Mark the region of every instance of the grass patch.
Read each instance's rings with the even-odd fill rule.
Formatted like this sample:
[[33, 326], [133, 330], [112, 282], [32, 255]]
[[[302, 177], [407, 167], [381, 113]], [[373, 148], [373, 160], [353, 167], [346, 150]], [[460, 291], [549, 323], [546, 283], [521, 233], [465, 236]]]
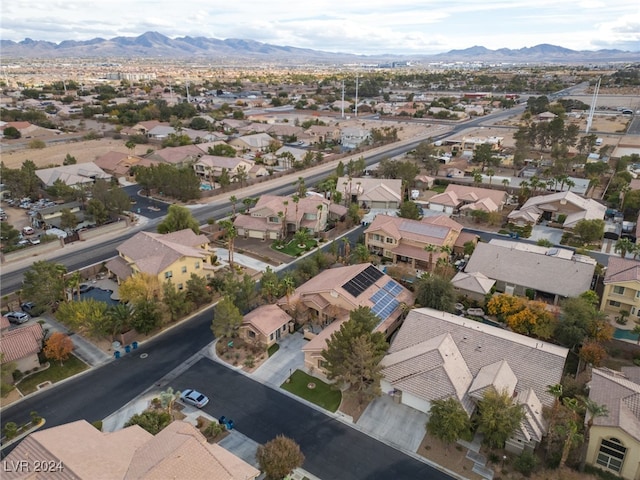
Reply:
[[270, 357], [278, 351], [280, 347], [279, 348], [279, 344], [275, 343], [269, 347], [268, 350], [268, 357]]
[[[337, 410], [340, 404], [342, 395], [340, 391], [332, 389], [330, 385], [316, 378], [311, 376], [300, 370], [296, 370], [290, 378], [290, 382], [282, 384], [281, 387], [286, 390], [329, 411], [334, 412]], [[311, 383], [315, 384], [315, 388], [311, 389], [307, 386]]]
[[278, 242], [274, 242], [271, 246], [272, 249], [278, 252], [284, 253], [293, 257], [295, 257], [306, 251], [310, 250], [317, 246], [317, 241], [313, 239], [309, 239], [305, 244], [305, 248], [298, 247], [297, 243], [294, 239], [288, 243], [281, 249], [274, 248]]
[[50, 367], [46, 370], [34, 374], [21, 381], [16, 387], [25, 395], [36, 391], [39, 384], [48, 381], [55, 383], [69, 377], [88, 369], [87, 365], [76, 357], [72, 355], [66, 360], [62, 366], [56, 361], [50, 361]]
[[434, 185], [428, 190], [436, 192], [439, 194], [444, 193], [448, 185], [448, 184], [446, 185]]

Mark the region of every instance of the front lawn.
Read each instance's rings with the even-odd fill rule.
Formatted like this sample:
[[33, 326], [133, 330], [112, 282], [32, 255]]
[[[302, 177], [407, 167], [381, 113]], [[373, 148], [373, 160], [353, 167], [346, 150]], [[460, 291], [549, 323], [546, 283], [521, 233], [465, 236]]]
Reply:
[[47, 381], [54, 383], [79, 373], [89, 368], [86, 364], [72, 354], [62, 365], [57, 361], [50, 361], [50, 367], [43, 371], [34, 374], [22, 380], [16, 387], [25, 395], [36, 391], [38, 385]]
[[274, 242], [271, 247], [273, 250], [284, 253], [293, 257], [295, 257], [306, 251], [308, 251], [317, 246], [317, 241], [313, 239], [308, 239], [305, 244], [305, 248], [300, 248], [295, 240], [293, 240], [288, 243], [281, 249], [276, 248], [276, 245], [278, 245], [278, 242]]
[[342, 396], [341, 391], [332, 389], [330, 385], [316, 378], [311, 376], [300, 370], [296, 370], [290, 378], [289, 383], [285, 382], [280, 387], [331, 412], [335, 412], [340, 405]]

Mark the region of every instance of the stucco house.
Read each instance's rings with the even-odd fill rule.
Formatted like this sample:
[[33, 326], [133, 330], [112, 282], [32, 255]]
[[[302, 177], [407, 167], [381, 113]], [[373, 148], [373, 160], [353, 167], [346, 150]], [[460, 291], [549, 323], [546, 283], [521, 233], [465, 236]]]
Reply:
[[262, 195], [254, 207], [250, 209], [244, 214], [237, 216], [234, 222], [238, 235], [248, 238], [258, 238], [264, 240], [273, 240], [282, 239], [287, 235], [302, 228], [306, 228], [313, 234], [318, 234], [326, 229], [328, 218], [339, 218], [346, 214], [346, 210], [344, 206], [334, 204], [321, 196], [316, 195], [300, 198], [298, 202], [294, 202], [292, 197], [269, 195]]
[[42, 327], [39, 323], [36, 323], [11, 329], [9, 321], [6, 317], [2, 316], [0, 319], [0, 351], [3, 363], [13, 363], [17, 369], [23, 372], [40, 367], [38, 353], [42, 350], [44, 334]]
[[341, 324], [349, 319], [349, 312], [360, 307], [369, 307], [380, 320], [374, 331], [381, 331], [388, 337], [396, 330], [402, 321], [406, 307], [412, 305], [414, 301], [412, 293], [371, 264], [366, 263], [325, 270], [296, 289], [292, 295], [280, 299], [277, 303], [287, 309], [301, 311], [308, 317], [308, 324], [325, 327], [320, 333], [307, 332], [307, 337], [313, 337], [302, 349], [305, 356], [305, 365], [322, 371], [322, 359], [321, 354], [331, 333], [339, 329]]
[[238, 149], [254, 152], [265, 152], [275, 140], [275, 139], [266, 133], [256, 133], [258, 134], [247, 135], [234, 138], [229, 141], [228, 144]]
[[512, 241], [492, 239], [489, 243], [478, 243], [463, 271], [468, 274], [481, 274], [495, 281], [495, 287], [498, 292], [521, 296], [526, 296], [528, 290], [532, 290], [536, 298], [557, 304], [561, 298], [575, 297], [590, 289], [597, 262], [590, 257], [576, 254], [571, 250], [556, 248], [549, 248]]
[[86, 162], [77, 164], [52, 167], [52, 168], [39, 169], [35, 171], [36, 174], [45, 187], [52, 187], [56, 181], [60, 181], [69, 186], [81, 187], [94, 184], [99, 179], [110, 181], [111, 176], [100, 168], [93, 162]]
[[371, 134], [370, 130], [365, 129], [361, 128], [352, 127], [348, 127], [341, 130], [341, 137], [340, 141], [343, 148], [349, 150], [355, 149], [371, 140]]
[[600, 310], [612, 314], [618, 314], [622, 311], [628, 312], [632, 321], [640, 321], [640, 262], [635, 260], [611, 256], [609, 259], [604, 279], [604, 286]]
[[263, 305], [246, 314], [240, 327], [240, 336], [249, 342], [258, 344], [268, 348], [275, 343], [288, 334], [293, 323], [292, 317], [277, 305]]
[[520, 225], [527, 224], [535, 224], [542, 220], [562, 223], [563, 228], [569, 229], [574, 227], [581, 220], [605, 219], [606, 207], [595, 200], [588, 198], [584, 198], [570, 191], [563, 191], [547, 195], [541, 195], [530, 198], [517, 210], [512, 211], [507, 217], [510, 222]]
[[213, 272], [213, 268], [209, 261], [212, 253], [209, 249], [209, 241], [205, 235], [197, 235], [190, 228], [178, 231], [166, 234], [161, 234], [143, 231], [138, 233], [117, 247], [118, 256], [110, 260], [105, 264], [108, 271], [116, 277], [119, 283], [131, 276], [141, 272], [157, 277], [161, 284], [168, 280], [174, 283], [178, 289], [183, 289], [193, 273], [201, 277], [210, 278]]
[[97, 158], [94, 162], [96, 165], [106, 172], [118, 178], [123, 177], [129, 177], [131, 168], [135, 166], [146, 167], [157, 164], [157, 161], [123, 152], [111, 151]]
[[488, 212], [498, 212], [502, 210], [507, 201], [508, 195], [506, 191], [461, 185], [449, 184], [443, 193], [435, 195], [429, 199], [429, 209], [444, 213], [450, 215], [454, 213], [467, 214], [474, 210], [482, 210]]
[[338, 126], [313, 125], [304, 132], [308, 135], [308, 143], [315, 144], [329, 142], [338, 142], [340, 139], [340, 130]]
[[84, 419], [75, 422], [40, 430], [27, 436], [5, 459], [6, 464], [20, 465], [20, 461], [31, 459], [65, 466], [63, 471], [41, 475], [30, 471], [27, 476], [23, 469], [16, 468], [3, 470], [3, 478], [9, 480], [30, 478], [71, 478], [81, 480], [142, 480], [184, 478], [186, 473], [190, 479], [229, 480], [253, 480], [259, 476], [260, 471], [216, 443], [210, 444], [197, 428], [186, 422], [176, 420], [154, 436], [136, 425], [113, 432], [101, 432]]
[[343, 194], [343, 198], [347, 198], [365, 208], [382, 209], [398, 209], [403, 200], [402, 180], [398, 179], [381, 179], [373, 177], [361, 177], [355, 178], [343, 177], [339, 177], [336, 183], [336, 190]]
[[424, 270], [432, 270], [438, 259], [452, 253], [459, 231], [455, 231], [451, 226], [432, 223], [429, 217], [421, 221], [378, 214], [365, 231], [365, 244], [370, 251], [384, 257], [391, 258], [393, 263], [402, 262], [410, 264], [412, 268]]
[[561, 381], [568, 349], [448, 313], [426, 308], [410, 310], [381, 363], [383, 378], [381, 388], [384, 393], [394, 396], [396, 401], [425, 413], [429, 413], [433, 401], [452, 397], [458, 400], [469, 415], [474, 412], [485, 391], [490, 389], [500, 392], [506, 391], [516, 402], [524, 405], [525, 417], [520, 427], [507, 442], [505, 449], [517, 453], [527, 450], [532, 451], [541, 441], [547, 430], [547, 423], [543, 416], [543, 406], [552, 407], [555, 398], [547, 392], [547, 386]]
[[193, 168], [196, 174], [204, 181], [211, 181], [220, 177], [223, 171], [226, 170], [231, 181], [234, 181], [234, 176], [238, 173], [239, 169], [244, 169], [248, 177], [256, 162], [240, 157], [231, 157], [208, 155], [203, 155], [193, 164]]
[[638, 407], [640, 403], [640, 367], [623, 367], [621, 372], [611, 370], [604, 368], [597, 368], [592, 370], [592, 378], [589, 384], [589, 398], [597, 404], [605, 406], [609, 413], [605, 416], [593, 418], [593, 424], [591, 428], [586, 460], [590, 464], [617, 475], [626, 480], [637, 480], [640, 476], [640, 411]]

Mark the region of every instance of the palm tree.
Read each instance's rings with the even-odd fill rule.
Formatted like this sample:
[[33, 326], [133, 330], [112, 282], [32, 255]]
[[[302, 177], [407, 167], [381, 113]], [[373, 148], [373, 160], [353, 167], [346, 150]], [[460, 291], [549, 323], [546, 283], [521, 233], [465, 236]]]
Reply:
[[348, 238], [344, 237], [342, 239], [344, 247], [344, 259], [345, 265], [348, 260], [349, 256], [350, 256], [351, 246], [350, 242]]
[[561, 399], [563, 392], [563, 388], [562, 384], [557, 384], [553, 385], [549, 385], [546, 390], [546, 392], [554, 396], [554, 401], [549, 422], [546, 450], [548, 455], [550, 449], [551, 443], [551, 435], [554, 430], [557, 417], [561, 403]]
[[567, 460], [572, 447], [582, 441], [582, 436], [579, 432], [579, 426], [577, 420], [569, 419], [563, 429], [566, 436], [565, 442], [563, 448], [560, 462], [559, 467], [562, 468], [566, 465]]
[[232, 206], [232, 219], [233, 221], [236, 217], [236, 205], [238, 201], [237, 197], [234, 195], [233, 195], [229, 197], [229, 201], [231, 202]]
[[112, 339], [115, 339], [118, 332], [121, 332], [127, 328], [128, 328], [130, 322], [133, 315], [133, 309], [129, 304], [119, 303], [112, 306], [106, 311], [107, 318], [110, 322]]
[[295, 291], [296, 285], [295, 287], [295, 282], [291, 274], [287, 273], [283, 278], [281, 282], [281, 286], [286, 296], [288, 306], [290, 303], [290, 297]]
[[625, 258], [627, 254], [634, 251], [635, 247], [634, 243], [628, 238], [624, 237], [615, 242], [614, 251], [620, 253], [621, 258]]
[[300, 197], [297, 193], [292, 196], [292, 201], [294, 202], [295, 206], [295, 216], [294, 221], [296, 230], [299, 230], [300, 227], [298, 219], [298, 214]]
[[308, 242], [310, 238], [310, 233], [309, 235], [308, 229], [303, 227], [304, 228], [301, 228], [295, 232], [294, 237], [297, 246], [302, 247], [306, 247], [306, 243]]
[[80, 285], [82, 282], [82, 277], [79, 271], [74, 271], [76, 272], [71, 273], [67, 279], [67, 284], [71, 289], [71, 296], [73, 297], [74, 290], [77, 295], [77, 300], [80, 301]]
[[486, 172], [486, 174], [489, 178], [489, 185], [493, 184], [492, 183], [492, 177], [495, 176], [495, 172], [493, 169], [489, 168]]
[[433, 254], [439, 250], [437, 246], [430, 244], [424, 247], [425, 251], [429, 252], [429, 268], [428, 266], [429, 271], [433, 271], [434, 264], [433, 263]]
[[570, 192], [571, 188], [575, 186], [575, 182], [573, 180], [569, 179], [567, 179], [565, 183], [567, 185], [568, 189], [567, 191]]
[[473, 174], [473, 182], [475, 186], [479, 186], [482, 182], [482, 177], [483, 179], [482, 173], [479, 171], [475, 170], [471, 173]]
[[284, 211], [282, 219], [282, 236], [283, 240], [286, 239], [287, 235], [287, 213], [288, 201], [284, 200], [286, 201], [283, 201]]
[[352, 254], [353, 258], [356, 263], [369, 263], [371, 255], [366, 245], [359, 242], [354, 248]]
[[228, 241], [228, 261], [230, 269], [233, 270], [233, 261], [234, 245], [234, 241], [237, 236], [237, 231], [233, 223], [229, 220], [224, 220], [219, 222], [220, 226], [222, 227], [225, 232], [225, 235]]
[[595, 417], [605, 417], [610, 414], [606, 405], [599, 404], [587, 397], [579, 396], [578, 398], [582, 403], [586, 410], [587, 421], [584, 432], [584, 440], [582, 444], [581, 452], [580, 467], [579, 466], [580, 471], [584, 471], [586, 460], [587, 452], [590, 436], [590, 431], [593, 425]]

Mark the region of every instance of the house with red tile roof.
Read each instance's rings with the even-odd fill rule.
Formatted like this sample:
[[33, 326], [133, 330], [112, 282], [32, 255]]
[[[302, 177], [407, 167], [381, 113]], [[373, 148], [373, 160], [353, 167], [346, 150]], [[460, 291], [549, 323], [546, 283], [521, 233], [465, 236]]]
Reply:
[[506, 203], [508, 196], [507, 192], [500, 190], [496, 190], [464, 185], [449, 184], [444, 193], [433, 196], [429, 200], [429, 209], [442, 212], [448, 215], [459, 212], [462, 214], [467, 214], [474, 210], [482, 210], [488, 212], [492, 212], [501, 211]]
[[106, 172], [116, 177], [129, 177], [131, 167], [136, 166], [148, 167], [152, 165], [156, 165], [160, 162], [146, 158], [122, 152], [111, 151], [97, 158], [94, 162], [97, 166]]
[[240, 336], [249, 342], [268, 348], [289, 333], [289, 325], [293, 326], [293, 319], [290, 315], [277, 305], [262, 305], [244, 316], [240, 329]]
[[42, 349], [43, 345], [44, 333], [41, 325], [36, 323], [11, 329], [7, 328], [8, 320], [3, 315], [1, 325], [2, 329], [0, 332], [0, 352], [2, 355], [2, 363], [12, 362], [16, 367], [14, 368], [24, 372], [41, 366], [38, 358], [38, 354]]
[[217, 444], [209, 444], [200, 431], [187, 422], [175, 421], [154, 436], [136, 425], [113, 432], [101, 432], [85, 420], [78, 421], [41, 430], [27, 436], [5, 459], [6, 464], [19, 465], [21, 461], [37, 459], [42, 463], [64, 466], [63, 470], [41, 474], [31, 471], [27, 473], [18, 469], [5, 469], [2, 474], [5, 480], [22, 479], [66, 478], [81, 480], [145, 480], [187, 478], [197, 480], [253, 480], [259, 476], [260, 471]]

